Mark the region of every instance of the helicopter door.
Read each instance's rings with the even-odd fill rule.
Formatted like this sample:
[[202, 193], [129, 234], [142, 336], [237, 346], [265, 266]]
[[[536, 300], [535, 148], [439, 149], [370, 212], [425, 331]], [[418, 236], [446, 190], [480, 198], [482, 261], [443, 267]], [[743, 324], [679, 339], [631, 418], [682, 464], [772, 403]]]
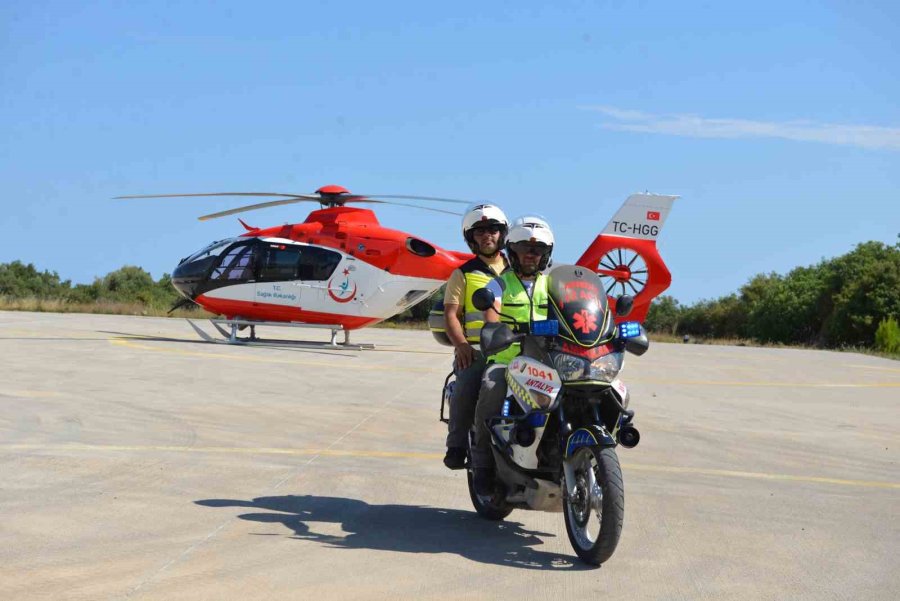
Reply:
[[343, 271], [335, 275], [336, 269], [343, 259], [342, 255], [335, 251], [316, 246], [305, 246], [301, 256], [299, 270], [299, 277], [308, 295], [305, 303], [310, 310], [322, 312], [333, 313], [336, 303], [342, 305], [349, 302], [356, 294], [356, 288], [351, 279], [346, 278]]
[[302, 253], [306, 251], [302, 245], [271, 241], [262, 244], [262, 259], [256, 289], [256, 302], [294, 307], [300, 307], [302, 287], [297, 285], [299, 275]]

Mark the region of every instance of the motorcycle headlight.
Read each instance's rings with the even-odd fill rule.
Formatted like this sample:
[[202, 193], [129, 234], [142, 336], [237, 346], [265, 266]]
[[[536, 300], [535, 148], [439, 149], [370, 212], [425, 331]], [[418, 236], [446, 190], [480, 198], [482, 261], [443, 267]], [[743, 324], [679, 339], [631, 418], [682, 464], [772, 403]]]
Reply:
[[568, 354], [558, 352], [553, 354], [553, 363], [555, 368], [563, 381], [568, 381], [577, 380], [583, 378], [589, 367], [589, 363], [583, 358]]
[[533, 390], [528, 391], [532, 397], [537, 404], [543, 409], [545, 409], [549, 407], [551, 403], [551, 398], [549, 395]]
[[620, 352], [614, 352], [595, 359], [590, 365], [589, 373], [591, 380], [598, 380], [606, 382], [611, 382], [615, 379], [622, 367], [624, 358], [624, 353]]

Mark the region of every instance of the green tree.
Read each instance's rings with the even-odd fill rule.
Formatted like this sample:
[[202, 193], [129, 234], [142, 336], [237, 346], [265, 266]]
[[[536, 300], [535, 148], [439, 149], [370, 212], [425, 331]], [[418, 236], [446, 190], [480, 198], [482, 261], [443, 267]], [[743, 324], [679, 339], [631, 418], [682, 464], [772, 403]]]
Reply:
[[761, 297], [753, 306], [749, 313], [746, 331], [752, 337], [763, 342], [814, 344], [818, 342], [824, 321], [830, 308], [830, 284], [827, 271], [821, 265], [796, 268], [782, 279], [774, 280], [771, 291]]
[[768, 274], [759, 274], [751, 278], [749, 282], [741, 287], [739, 293], [741, 303], [746, 306], [748, 313], [752, 313], [755, 308], [768, 299], [776, 291], [783, 281], [783, 277], [773, 272]]
[[125, 266], [108, 274], [101, 278], [97, 278], [91, 285], [79, 285], [74, 288], [69, 295], [69, 299], [78, 302], [101, 302], [136, 303], [160, 309], [170, 307], [179, 297], [171, 283], [171, 278], [169, 274], [164, 274], [159, 281], [154, 281], [151, 275], [142, 268], [134, 266]]
[[39, 272], [31, 262], [27, 265], [18, 260], [5, 264], [0, 264], [0, 296], [7, 296], [15, 298], [33, 297], [42, 298], [54, 298], [64, 296], [70, 288], [70, 281], [61, 281], [57, 273], [47, 271]]
[[715, 301], [709, 300], [701, 300], [692, 305], [681, 308], [677, 331], [679, 335], [687, 334], [700, 337], [712, 337], [714, 330], [711, 307]]
[[643, 326], [649, 331], [662, 333], [675, 334], [678, 327], [682, 309], [677, 300], [667, 294], [654, 299], [649, 309]]
[[872, 346], [875, 341], [875, 332], [882, 321], [892, 316], [900, 315], [900, 248], [888, 246], [880, 242], [869, 242], [858, 245], [852, 252], [832, 260], [828, 267], [832, 282], [831, 311], [823, 325], [823, 341], [829, 346]]
[[713, 336], [719, 338], [733, 338], [748, 337], [747, 326], [749, 316], [749, 308], [738, 295], [732, 294], [721, 298], [713, 302], [709, 308], [712, 331]]

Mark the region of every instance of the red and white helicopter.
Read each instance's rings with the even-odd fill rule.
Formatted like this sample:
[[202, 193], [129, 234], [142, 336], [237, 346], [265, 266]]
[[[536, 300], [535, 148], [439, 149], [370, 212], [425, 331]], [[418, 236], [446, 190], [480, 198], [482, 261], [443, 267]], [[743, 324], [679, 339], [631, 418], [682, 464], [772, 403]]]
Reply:
[[[214, 242], [181, 261], [172, 274], [173, 284], [185, 300], [225, 318], [211, 321], [230, 342], [255, 340], [255, 325], [299, 325], [331, 329], [333, 347], [338, 331], [345, 331], [344, 348], [363, 348], [371, 345], [349, 345], [349, 332], [383, 321], [430, 297], [471, 254], [442, 249], [416, 236], [381, 226], [372, 210], [346, 205], [366, 203], [395, 204], [457, 215], [461, 213], [395, 202], [409, 200], [470, 205], [467, 201], [441, 198], [399, 195], [357, 195], [338, 185], [327, 185], [310, 195], [254, 192], [122, 196], [116, 198], [147, 198], [232, 196], [281, 198], [201, 216], [200, 221], [263, 208], [303, 202], [318, 202], [321, 208], [310, 213], [304, 222], [265, 228], [252, 227], [240, 221], [247, 231], [240, 236]], [[633, 295], [635, 305], [628, 319], [643, 321], [652, 299], [668, 287], [671, 277], [654, 244], [676, 196], [632, 194], [579, 260], [578, 264], [595, 270], [605, 282], [612, 302], [620, 294]], [[250, 339], [237, 338], [237, 330], [251, 326]], [[204, 339], [209, 337], [192, 323]], [[219, 325], [231, 326], [230, 333]]]

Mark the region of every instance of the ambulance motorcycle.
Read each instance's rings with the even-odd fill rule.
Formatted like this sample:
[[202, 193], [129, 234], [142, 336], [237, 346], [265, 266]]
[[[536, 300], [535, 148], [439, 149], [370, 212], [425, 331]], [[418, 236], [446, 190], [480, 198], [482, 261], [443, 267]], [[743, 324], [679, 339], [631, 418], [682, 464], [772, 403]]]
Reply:
[[[515, 508], [563, 512], [568, 538], [580, 559], [597, 566], [612, 557], [620, 537], [624, 515], [624, 488], [615, 446], [630, 448], [638, 445], [640, 434], [632, 424], [633, 412], [628, 409], [629, 393], [618, 376], [623, 366], [625, 350], [640, 356], [650, 347], [647, 335], [639, 322], [615, 323], [602, 282], [593, 271], [578, 266], [560, 265], [549, 271], [549, 320], [529, 323], [486, 323], [481, 334], [481, 349], [487, 354], [499, 352], [514, 343], [521, 343], [521, 354], [510, 362], [506, 371], [507, 394], [501, 414], [488, 420], [498, 484], [492, 496], [478, 496], [473, 486], [471, 460], [468, 469], [469, 492], [476, 511], [484, 518], [501, 521]], [[473, 304], [482, 311], [493, 307], [494, 294], [483, 288], [474, 294]], [[616, 300], [617, 314], [623, 318], [629, 312], [634, 299], [624, 295]]]

